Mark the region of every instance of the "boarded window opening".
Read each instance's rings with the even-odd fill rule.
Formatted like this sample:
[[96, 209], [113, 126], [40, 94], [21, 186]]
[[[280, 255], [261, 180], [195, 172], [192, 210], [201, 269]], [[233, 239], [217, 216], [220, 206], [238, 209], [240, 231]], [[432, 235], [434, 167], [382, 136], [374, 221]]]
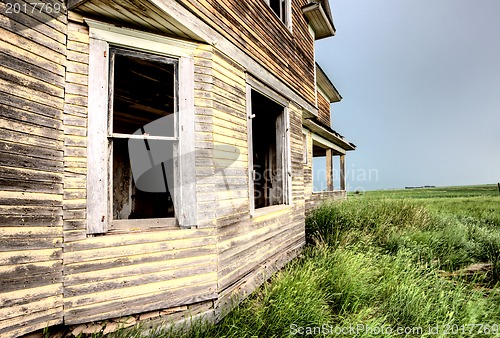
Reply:
[[[114, 220], [175, 217], [173, 198], [174, 151], [176, 132], [176, 64], [174, 60], [163, 57], [120, 49], [111, 49], [110, 86], [112, 101], [110, 102], [111, 112], [110, 120], [111, 124], [112, 174], [112, 216]], [[131, 155], [144, 160], [144, 164], [154, 170], [138, 178], [132, 175]], [[152, 148], [162, 153], [162, 158], [169, 159], [157, 164], [152, 154]], [[149, 185], [157, 185], [152, 189], [146, 189], [148, 182], [140, 182], [147, 179], [154, 181]], [[165, 139], [149, 139], [149, 137], [164, 137]], [[132, 139], [133, 136], [140, 136], [144, 139]], [[153, 171], [157, 175], [151, 177]]]
[[252, 119], [252, 136], [253, 156], [254, 184], [254, 205], [255, 209], [274, 205], [285, 204], [286, 199], [285, 194], [285, 157], [286, 153], [285, 148], [285, 139], [286, 135], [284, 107], [256, 91], [252, 91], [251, 95]]

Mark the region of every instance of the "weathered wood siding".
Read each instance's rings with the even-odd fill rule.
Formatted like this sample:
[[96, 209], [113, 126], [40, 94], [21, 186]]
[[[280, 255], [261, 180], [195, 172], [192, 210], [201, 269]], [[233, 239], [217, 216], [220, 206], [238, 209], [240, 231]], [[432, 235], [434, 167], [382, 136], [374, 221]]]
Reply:
[[323, 95], [320, 91], [317, 91], [318, 114], [318, 120], [326, 126], [331, 128], [331, 119], [330, 102]]
[[314, 41], [302, 12], [301, 7], [307, 4], [308, 0], [292, 0], [292, 32], [285, 26], [263, 0], [255, 1], [247, 1], [229, 0], [225, 1], [209, 0], [180, 0], [181, 3], [207, 23], [226, 37], [238, 47], [264, 66], [272, 73], [287, 84], [313, 106], [315, 102], [314, 63]]
[[[215, 147], [220, 144], [238, 147], [240, 155], [237, 161], [230, 160], [232, 153], [214, 152], [215, 168], [225, 168], [222, 175], [218, 175], [215, 192], [217, 209], [218, 247], [219, 276], [218, 281], [219, 293], [223, 295], [235, 289], [249, 274], [265, 268], [263, 264], [273, 258], [302, 246], [304, 239], [304, 206], [303, 202], [301, 110], [290, 103], [290, 121], [292, 177], [292, 204], [288, 206], [268, 209], [268, 213], [255, 217], [250, 217], [249, 208], [247, 119], [246, 114], [246, 81], [244, 68], [220, 52], [215, 52], [213, 78], [219, 92], [214, 98], [213, 134]], [[252, 137], [260, 137], [257, 133]]]
[[65, 323], [72, 324], [92, 321], [184, 305], [211, 299], [216, 297], [216, 256], [214, 231], [210, 229], [197, 230], [193, 229], [174, 230], [110, 235], [89, 238], [66, 245], [64, 258], [65, 262], [64, 291]]
[[63, 118], [66, 52], [66, 19], [64, 14], [65, 2], [61, 1], [62, 12], [49, 15], [39, 15], [40, 22], [23, 13], [6, 14], [6, 2], [0, 3], [0, 57], [1, 61], [0, 76], [0, 336], [12, 337], [24, 334], [47, 326], [61, 323], [63, 316], [62, 283], [63, 201]]
[[[101, 236], [86, 235], [86, 197], [88, 115], [89, 30], [80, 14], [71, 13], [33, 26], [28, 16], [20, 16], [20, 22], [1, 16], [0, 46], [3, 67], [0, 71], [0, 286], [0, 336], [16, 336], [48, 326], [63, 323], [69, 325], [182, 306], [220, 299], [237, 291], [246, 283], [245, 292], [251, 292], [270, 273], [293, 257], [304, 244], [304, 190], [308, 183], [303, 163], [302, 108], [293, 102], [289, 104], [292, 199], [290, 205], [269, 208], [250, 217], [248, 133], [246, 111], [247, 77], [246, 68], [215, 47], [201, 44], [194, 54], [197, 228], [154, 231], [113, 231]], [[182, 0], [196, 12], [311, 103], [315, 101], [314, 80], [313, 41], [300, 10], [305, 0], [293, 1], [293, 34], [281, 24], [264, 2], [228, 2]]]
[[[292, 103], [289, 108], [291, 133], [292, 193], [293, 200], [290, 206], [270, 208], [268, 213], [258, 217], [250, 217], [248, 169], [248, 146], [246, 102], [246, 77], [245, 68], [217, 49], [207, 46], [195, 59], [196, 71], [195, 84], [197, 170], [198, 216], [200, 227], [216, 226], [217, 230], [218, 289], [219, 297], [222, 302], [231, 300], [225, 298], [253, 276], [266, 270], [271, 271], [274, 264], [281, 266], [292, 257], [282, 258], [304, 245], [304, 216], [302, 150], [302, 109]], [[246, 292], [253, 291], [258, 283], [249, 288]]]
[[312, 135], [309, 130], [305, 130], [305, 136], [307, 140], [306, 144], [307, 148], [307, 162], [303, 164], [304, 189], [304, 195], [305, 209], [306, 211], [310, 209], [312, 205], [311, 199], [313, 192], [313, 173], [312, 169], [313, 161], [313, 144]]
[[[78, 14], [70, 13], [70, 21], [68, 25], [68, 71], [66, 81], [70, 90], [66, 95], [65, 118], [65, 176], [64, 221], [65, 250], [64, 255], [64, 314], [65, 324], [73, 324], [93, 321], [196, 303], [218, 297], [216, 291], [216, 235], [213, 223], [214, 215], [199, 207], [200, 229], [185, 229], [145, 232], [112, 233], [96, 237], [87, 237], [85, 227], [86, 165], [87, 105], [89, 29]], [[211, 49], [200, 48], [195, 67], [196, 87], [201, 88], [211, 81], [205, 76], [206, 58], [211, 59]], [[208, 200], [213, 193], [209, 176], [201, 165], [198, 169], [200, 184], [198, 189], [201, 196]], [[203, 129], [211, 125], [209, 112], [200, 107], [197, 111], [196, 127]], [[211, 151], [212, 143], [209, 134], [206, 139], [197, 143], [198, 158], [203, 158], [202, 151]]]
[[87, 142], [87, 113], [89, 46], [89, 36], [88, 27], [81, 22], [82, 18], [70, 11], [69, 15], [67, 39], [66, 84], [64, 114], [64, 193], [63, 206], [64, 238], [65, 242], [86, 239], [86, 196], [87, 152], [86, 148]]
[[[239, 221], [224, 219], [225, 222], [219, 222], [218, 234], [219, 262], [219, 279], [218, 283], [222, 300], [226, 294], [235, 291], [253, 274], [258, 271], [272, 270], [273, 265], [280, 264], [278, 260], [284, 255], [292, 253], [304, 245], [304, 209], [302, 153], [302, 139], [301, 110], [291, 102], [289, 111], [290, 115], [291, 143], [292, 200], [290, 206], [277, 206], [269, 207], [266, 213], [261, 214], [262, 210], [254, 217], [249, 217], [248, 212], [241, 215]], [[230, 186], [226, 189], [230, 191], [235, 189]], [[252, 292], [253, 288], [245, 291]]]

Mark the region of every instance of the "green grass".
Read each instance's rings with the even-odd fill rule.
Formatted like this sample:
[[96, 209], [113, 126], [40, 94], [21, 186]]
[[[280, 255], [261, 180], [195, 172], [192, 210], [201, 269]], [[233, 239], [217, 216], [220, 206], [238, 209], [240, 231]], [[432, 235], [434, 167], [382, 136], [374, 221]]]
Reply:
[[[461, 327], [468, 324], [500, 324], [500, 194], [495, 186], [477, 186], [393, 191], [381, 191], [351, 196], [347, 201], [326, 203], [309, 215], [306, 222], [308, 244], [300, 258], [289, 264], [216, 325], [194, 325], [194, 329], [188, 332], [157, 332], [150, 337], [296, 337], [299, 327], [315, 327], [332, 330], [352, 327], [359, 328], [354, 337], [378, 337], [376, 329], [406, 327], [421, 331], [412, 336], [444, 337], [446, 325], [459, 325], [453, 337], [498, 336], [495, 325], [489, 334], [479, 332], [479, 328]], [[466, 268], [478, 263], [488, 264], [482, 272], [464, 273]], [[129, 337], [140, 334], [140, 328], [133, 331], [118, 333], [115, 337]], [[429, 327], [440, 326], [439, 334], [429, 333]], [[321, 336], [320, 331], [308, 336]], [[383, 336], [399, 336], [394, 332]]]

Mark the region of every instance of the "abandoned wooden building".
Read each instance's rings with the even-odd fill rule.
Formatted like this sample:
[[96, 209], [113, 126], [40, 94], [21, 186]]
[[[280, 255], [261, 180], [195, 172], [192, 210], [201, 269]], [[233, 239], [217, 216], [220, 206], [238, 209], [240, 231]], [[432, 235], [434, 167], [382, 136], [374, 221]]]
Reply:
[[[305, 213], [324, 198], [345, 197], [345, 154], [356, 147], [331, 129], [330, 104], [342, 98], [315, 60], [314, 41], [335, 35], [328, 0], [144, 0], [50, 0], [37, 5], [23, 0], [1, 2], [0, 138], [0, 336], [17, 337], [53, 325], [73, 325], [111, 320], [126, 316], [148, 320], [153, 324], [192, 316], [215, 320], [298, 254], [305, 241]], [[313, 156], [326, 156], [327, 191], [312, 192]], [[332, 163], [339, 164], [340, 184], [335, 192], [332, 181]]]

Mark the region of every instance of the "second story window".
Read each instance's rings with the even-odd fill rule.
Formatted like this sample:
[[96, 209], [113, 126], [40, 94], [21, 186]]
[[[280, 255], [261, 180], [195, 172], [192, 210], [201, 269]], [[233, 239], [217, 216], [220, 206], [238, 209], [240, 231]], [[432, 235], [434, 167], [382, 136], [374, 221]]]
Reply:
[[289, 29], [291, 29], [291, 0], [266, 0], [266, 2], [278, 17], [288, 28]]

